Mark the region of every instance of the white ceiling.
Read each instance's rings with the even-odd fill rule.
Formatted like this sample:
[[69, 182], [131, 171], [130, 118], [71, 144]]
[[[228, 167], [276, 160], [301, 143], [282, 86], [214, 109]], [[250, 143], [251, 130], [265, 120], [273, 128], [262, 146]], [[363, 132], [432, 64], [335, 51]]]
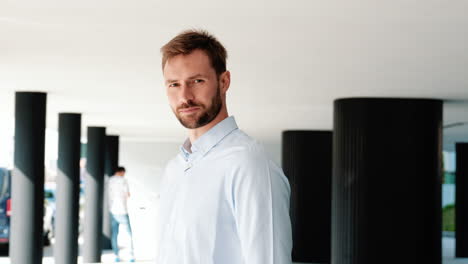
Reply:
[[[332, 129], [333, 99], [354, 96], [415, 97], [450, 99], [445, 108], [444, 124], [468, 121], [468, 1], [410, 1], [406, 0], [378, 1], [283, 0], [235, 1], [18, 1], [1, 0], [0, 5], [0, 117], [3, 123], [12, 124], [15, 91], [48, 91], [48, 128], [57, 127], [57, 113], [70, 111], [83, 113], [83, 126], [94, 125], [106, 126], [109, 133], [122, 135], [123, 140], [182, 140], [185, 132], [173, 116], [167, 104], [161, 73], [159, 48], [177, 33], [187, 28], [203, 28], [215, 34], [226, 47], [229, 53], [228, 66], [232, 74], [232, 83], [228, 96], [229, 111], [244, 130], [263, 141], [278, 141], [283, 129]], [[445, 148], [449, 149], [455, 140], [468, 140], [468, 125], [445, 130]]]

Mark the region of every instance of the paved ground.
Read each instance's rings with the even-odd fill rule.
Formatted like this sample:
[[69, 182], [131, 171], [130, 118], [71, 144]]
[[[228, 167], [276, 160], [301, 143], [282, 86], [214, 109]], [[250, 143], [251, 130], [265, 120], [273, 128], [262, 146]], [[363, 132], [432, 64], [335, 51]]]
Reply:
[[455, 239], [452, 237], [444, 237], [443, 240], [443, 256], [444, 256], [443, 260], [443, 264], [468, 264], [468, 258], [461, 258], [457, 259], [454, 257], [455, 253]]
[[[443, 260], [443, 264], [468, 264], [468, 258], [456, 259], [454, 257], [455, 238], [443, 237], [443, 253], [444, 257]], [[48, 246], [44, 250], [44, 255], [43, 264], [54, 264], [53, 255], [53, 247]], [[101, 263], [114, 263], [114, 257], [111, 250], [107, 250], [103, 252], [102, 261]], [[0, 264], [10, 264], [10, 261], [7, 255], [7, 252], [3, 249], [0, 253]], [[148, 263], [154, 264], [154, 260], [150, 259], [142, 259], [137, 257], [137, 263], [144, 264], [150, 264]], [[122, 253], [124, 260], [127, 256], [126, 255], [125, 248]], [[83, 263], [80, 255], [79, 263]], [[126, 263], [125, 261], [120, 263]]]
[[[44, 248], [44, 253], [43, 264], [55, 264], [53, 256], [53, 248], [49, 246]], [[114, 256], [110, 250], [105, 250], [103, 253], [101, 260], [102, 262], [100, 263], [114, 263]], [[9, 256], [8, 258], [7, 253], [5, 250], [1, 251], [0, 252], [0, 264], [11, 264], [10, 261]], [[146, 264], [154, 264], [154, 261], [150, 259], [137, 259], [137, 263]], [[129, 259], [127, 256], [122, 256], [123, 259], [121, 263], [130, 263], [124, 261]], [[78, 260], [78, 263], [83, 263], [82, 256], [80, 256]]]

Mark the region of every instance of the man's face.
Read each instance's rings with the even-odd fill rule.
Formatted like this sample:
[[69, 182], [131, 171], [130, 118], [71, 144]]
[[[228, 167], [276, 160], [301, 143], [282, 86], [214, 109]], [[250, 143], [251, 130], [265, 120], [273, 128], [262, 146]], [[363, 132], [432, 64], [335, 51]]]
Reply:
[[163, 71], [168, 99], [173, 112], [184, 127], [191, 129], [202, 127], [211, 122], [219, 113], [223, 105], [219, 82], [215, 71], [211, 64], [209, 57], [202, 50], [195, 50], [187, 55], [178, 55], [168, 60], [165, 65]]

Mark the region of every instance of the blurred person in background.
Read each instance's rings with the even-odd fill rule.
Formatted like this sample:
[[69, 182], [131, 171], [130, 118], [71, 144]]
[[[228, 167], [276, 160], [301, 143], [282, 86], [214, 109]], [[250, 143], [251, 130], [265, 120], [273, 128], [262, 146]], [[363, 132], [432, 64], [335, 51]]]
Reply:
[[127, 206], [127, 201], [130, 196], [129, 188], [127, 180], [124, 176], [125, 176], [126, 171], [124, 167], [118, 167], [114, 175], [110, 177], [108, 182], [109, 208], [111, 216], [111, 225], [112, 231], [111, 242], [113, 251], [115, 255], [115, 261], [120, 263], [120, 259], [118, 241], [119, 226], [123, 225], [124, 228], [128, 233], [130, 240], [130, 253], [131, 257], [130, 262], [135, 262], [132, 233]]

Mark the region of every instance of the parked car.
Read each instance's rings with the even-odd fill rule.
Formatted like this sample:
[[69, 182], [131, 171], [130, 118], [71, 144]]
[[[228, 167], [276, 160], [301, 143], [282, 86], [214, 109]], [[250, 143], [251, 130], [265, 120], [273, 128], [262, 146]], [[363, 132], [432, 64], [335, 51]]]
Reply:
[[0, 168], [0, 244], [8, 244], [9, 242], [10, 225], [11, 207], [10, 191], [11, 189], [11, 171], [4, 168]]
[[[0, 244], [8, 246], [10, 238], [10, 219], [12, 211], [11, 202], [11, 170], [4, 168], [0, 168]], [[45, 189], [44, 210], [44, 229], [43, 233], [44, 245], [50, 245], [52, 239], [54, 235], [55, 205], [55, 196], [53, 191]]]
[[55, 191], [55, 187], [50, 187], [52, 186], [45, 184], [44, 195], [44, 245], [50, 245], [55, 236], [55, 220], [56, 206]]

